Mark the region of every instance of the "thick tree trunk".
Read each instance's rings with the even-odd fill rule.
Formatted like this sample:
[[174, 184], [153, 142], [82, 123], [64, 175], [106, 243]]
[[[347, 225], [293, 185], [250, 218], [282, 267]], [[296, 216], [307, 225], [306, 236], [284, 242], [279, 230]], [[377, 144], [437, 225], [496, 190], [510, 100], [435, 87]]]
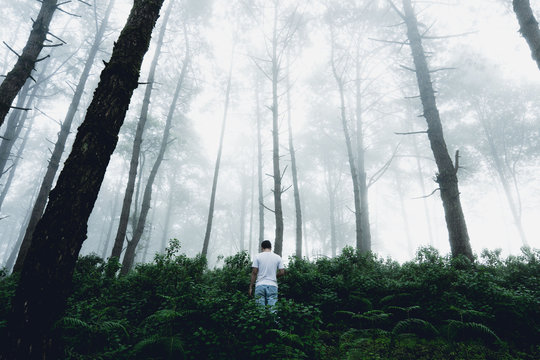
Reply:
[[290, 86], [289, 75], [287, 71], [286, 83], [287, 89], [287, 117], [289, 141], [289, 149], [291, 160], [291, 168], [293, 183], [293, 188], [295, 204], [296, 224], [295, 223], [296, 231], [296, 255], [298, 258], [302, 258], [302, 213], [298, 180], [295, 150], [293, 140], [291, 121], [291, 113]]
[[33, 233], [46, 205], [48, 196], [51, 189], [58, 170], [68, 137], [71, 131], [71, 127], [80, 103], [92, 67], [104, 35], [110, 13], [114, 4], [114, 0], [109, 3], [105, 16], [100, 27], [95, 35], [93, 44], [89, 52], [88, 57], [83, 70], [81, 74], [71, 102], [62, 125], [52, 154], [35, 203], [28, 224], [14, 269], [16, 273], [21, 270], [27, 252], [30, 245]]
[[531, 51], [532, 58], [536, 61], [538, 67], [540, 70], [540, 31], [538, 23], [531, 8], [529, 0], [513, 0], [513, 8], [518, 20], [520, 27], [520, 32], [527, 42]]
[[449, 155], [443, 134], [443, 130], [432, 84], [430, 74], [417, 25], [417, 20], [410, 0], [403, 0], [405, 14], [404, 19], [407, 26], [407, 34], [412, 53], [420, 95], [428, 128], [428, 137], [438, 170], [436, 180], [439, 185], [449, 237], [450, 246], [453, 256], [464, 255], [472, 260], [473, 256], [461, 203], [457, 175], [458, 167], [455, 167]]
[[127, 183], [123, 201], [119, 223], [112, 251], [111, 256], [120, 259], [126, 236], [135, 185], [139, 163], [139, 159], [145, 126], [148, 116], [151, 95], [155, 78], [155, 73], [160, 55], [167, 24], [174, 1], [170, 1], [169, 5], [165, 13], [157, 41], [155, 53], [151, 63], [144, 97], [139, 120], [136, 129], [131, 157]]
[[123, 260], [120, 274], [123, 275], [127, 274], [134, 264], [136, 250], [139, 242], [143, 235], [146, 223], [147, 216], [150, 209], [152, 192], [152, 188], [159, 169], [164, 157], [169, 141], [169, 136], [176, 107], [180, 93], [183, 87], [190, 59], [189, 49], [186, 42], [186, 54], [181, 72], [168, 113], [159, 152], [150, 172], [145, 188], [140, 212], [137, 220], [137, 224], [131, 241], [128, 242]]
[[272, 104], [272, 128], [273, 150], [273, 174], [274, 186], [273, 190], [274, 200], [275, 228], [274, 253], [282, 256], [284, 226], [282, 207], [282, 184], [281, 186], [282, 175], [280, 170], [279, 139], [279, 119], [278, 96], [278, 87], [280, 68], [277, 50], [278, 42], [277, 26], [278, 14], [278, 6], [276, 2], [274, 5], [274, 20], [272, 46]]
[[369, 214], [368, 189], [367, 182], [367, 176], [365, 168], [365, 157], [363, 124], [362, 105], [360, 67], [359, 52], [357, 48], [356, 61], [356, 129], [357, 151], [357, 161], [358, 181], [361, 213], [362, 243], [362, 248], [366, 251], [371, 250], [371, 236]]
[[78, 255], [86, 236], [87, 222], [96, 200], [108, 163], [117, 143], [119, 131], [124, 119], [133, 91], [137, 87], [142, 60], [149, 47], [152, 30], [158, 17], [163, 0], [135, 0], [126, 24], [114, 46], [111, 58], [101, 73], [100, 81], [82, 124], [79, 128], [72, 150], [60, 174], [55, 188], [51, 191], [48, 204], [42, 218], [37, 225], [25, 260], [8, 319], [8, 336], [11, 345], [1, 349], [0, 359], [58, 359], [62, 357], [50, 330], [63, 314], [67, 298], [70, 294], [72, 277]]
[[57, 0], [43, 0], [40, 11], [34, 23], [27, 42], [22, 52], [13, 68], [6, 76], [0, 87], [0, 127], [3, 123], [5, 118], [11, 107], [13, 101], [31, 74], [40, 53], [44, 46], [44, 42], [49, 31], [49, 26], [54, 13], [57, 8]]
[[230, 97], [230, 90], [232, 78], [232, 73], [234, 54], [234, 47], [231, 53], [231, 55], [225, 98], [224, 110], [221, 129], [218, 152], [215, 165], [211, 195], [204, 241], [203, 240], [202, 256], [206, 257], [208, 254], [208, 250], [212, 226], [215, 203], [221, 158], [227, 117]]

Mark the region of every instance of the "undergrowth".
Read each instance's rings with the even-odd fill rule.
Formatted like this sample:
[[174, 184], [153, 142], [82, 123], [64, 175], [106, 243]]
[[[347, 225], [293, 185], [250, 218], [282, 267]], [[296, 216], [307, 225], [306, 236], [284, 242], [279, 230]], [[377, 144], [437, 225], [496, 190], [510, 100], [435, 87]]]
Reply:
[[[522, 255], [502, 259], [498, 251], [485, 251], [473, 264], [468, 259], [444, 257], [432, 248], [420, 248], [414, 261], [402, 264], [346, 248], [339, 257], [310, 260], [290, 258], [286, 276], [280, 279], [279, 298], [276, 314], [257, 307], [247, 294], [251, 261], [245, 252], [226, 258], [222, 268], [208, 269], [205, 258], [199, 257], [190, 258], [180, 253], [179, 241], [172, 241], [165, 254], [157, 255], [151, 264], [142, 264], [126, 276], [117, 277], [118, 263], [92, 255], [79, 258], [74, 278], [74, 290], [64, 317], [54, 326], [61, 335], [66, 359], [354, 359], [540, 359], [540, 251], [524, 249]], [[17, 280], [3, 271], [0, 275], [0, 329], [6, 326], [6, 318]]]

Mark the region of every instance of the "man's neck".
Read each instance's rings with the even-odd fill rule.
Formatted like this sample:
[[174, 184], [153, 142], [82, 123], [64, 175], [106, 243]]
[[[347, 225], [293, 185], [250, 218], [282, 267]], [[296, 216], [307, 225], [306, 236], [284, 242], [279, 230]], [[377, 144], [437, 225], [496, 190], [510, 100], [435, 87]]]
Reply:
[[270, 252], [273, 250], [266, 248], [262, 250], [264, 251], [262, 252]]

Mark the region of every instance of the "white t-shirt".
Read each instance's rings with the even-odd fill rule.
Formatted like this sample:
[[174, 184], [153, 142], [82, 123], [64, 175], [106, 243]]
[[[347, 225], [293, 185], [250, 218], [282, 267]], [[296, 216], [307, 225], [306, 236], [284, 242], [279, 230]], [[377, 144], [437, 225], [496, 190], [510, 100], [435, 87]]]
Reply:
[[258, 268], [258, 273], [256, 282], [256, 286], [265, 285], [278, 286], [276, 274], [278, 269], [284, 269], [282, 258], [278, 255], [272, 252], [264, 251], [256, 255], [255, 259], [253, 260], [252, 267]]

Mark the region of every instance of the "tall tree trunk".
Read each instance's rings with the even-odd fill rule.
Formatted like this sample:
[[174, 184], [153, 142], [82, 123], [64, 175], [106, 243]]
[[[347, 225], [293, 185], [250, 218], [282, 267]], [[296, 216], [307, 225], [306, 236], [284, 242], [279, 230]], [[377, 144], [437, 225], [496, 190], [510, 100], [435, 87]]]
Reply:
[[114, 2], [114, 0], [109, 2], [104, 19], [94, 38], [94, 42], [89, 52], [88, 57], [83, 70], [81, 74], [71, 102], [62, 125], [50, 159], [48, 165], [47, 170], [43, 179], [41, 185], [36, 201], [32, 210], [30, 218], [14, 269], [15, 272], [21, 271], [25, 257], [31, 242], [32, 236], [36, 226], [46, 206], [48, 196], [59, 168], [62, 156], [64, 152], [67, 139], [71, 131], [71, 127], [80, 103], [93, 64], [101, 43]]
[[172, 215], [172, 211], [175, 200], [175, 194], [173, 190], [174, 180], [174, 175], [172, 172], [169, 176], [169, 186], [170, 196], [169, 194], [165, 218], [165, 222], [163, 226], [163, 232], [161, 242], [160, 253], [164, 254], [167, 245], [169, 226], [170, 228], [170, 222]]
[[113, 201], [112, 199], [112, 203], [110, 215], [110, 219], [107, 232], [101, 253], [101, 256], [104, 260], [106, 257], [108, 252], [109, 246], [111, 240], [112, 230], [114, 226], [115, 218], [117, 212], [119, 196], [119, 192], [115, 192], [115, 195]]
[[145, 228], [147, 216], [150, 208], [152, 192], [152, 188], [169, 142], [169, 136], [178, 99], [183, 86], [190, 60], [189, 48], [186, 39], [186, 54], [181, 72], [169, 110], [167, 117], [159, 152], [150, 172], [145, 188], [140, 212], [137, 220], [137, 224], [131, 241], [128, 242], [123, 260], [120, 274], [123, 275], [127, 274], [134, 264], [135, 254], [138, 244], [142, 237]]
[[513, 8], [518, 20], [520, 27], [520, 32], [527, 42], [531, 51], [532, 58], [536, 61], [538, 67], [540, 70], [540, 31], [538, 23], [531, 8], [529, 0], [513, 0]]
[[260, 85], [258, 78], [256, 84], [256, 109], [257, 131], [257, 174], [258, 202], [259, 224], [258, 245], [255, 250], [261, 245], [262, 241], [264, 241], [264, 230], [265, 226], [264, 213], [264, 196], [262, 168], [262, 160], [263, 162], [262, 153], [261, 123], [260, 101], [259, 97]]
[[333, 29], [332, 31], [332, 49], [331, 62], [333, 74], [338, 86], [340, 101], [340, 111], [342, 127], [345, 139], [351, 176], [352, 180], [355, 210], [356, 240], [356, 247], [359, 251], [364, 252], [370, 251], [370, 249], [365, 247], [365, 243], [363, 239], [362, 215], [362, 211], [359, 187], [359, 179], [350, 135], [347, 123], [345, 107], [344, 88], [343, 80], [341, 74], [339, 74], [335, 63], [334, 54], [334, 40]]
[[280, 168], [279, 141], [279, 119], [278, 96], [278, 87], [280, 68], [277, 49], [278, 43], [278, 31], [277, 27], [278, 13], [278, 4], [274, 3], [274, 18], [272, 44], [272, 57], [271, 61], [272, 67], [272, 128], [273, 150], [273, 174], [274, 186], [273, 190], [274, 200], [275, 228], [274, 252], [279, 255], [282, 255], [284, 227], [282, 205], [282, 186], [281, 184], [282, 176]]
[[150, 243], [152, 238], [152, 234], [155, 221], [156, 213], [156, 207], [157, 197], [155, 197], [153, 202], [152, 209], [153, 209], [152, 214], [148, 228], [149, 228], [145, 243], [144, 242], [144, 247], [142, 259], [142, 263], [146, 263], [146, 260], [149, 253]]
[[32, 242], [23, 265], [8, 320], [8, 338], [11, 345], [1, 348], [0, 359], [58, 359], [62, 357], [51, 331], [53, 326], [63, 314], [67, 298], [71, 291], [72, 276], [81, 247], [86, 237], [87, 222], [93, 208], [111, 156], [117, 144], [119, 130], [122, 124], [134, 90], [137, 86], [143, 58], [148, 49], [153, 28], [164, 0], [134, 0], [133, 6], [124, 28], [114, 46], [111, 58], [102, 71], [99, 83], [83, 122], [79, 128], [70, 154], [65, 163], [55, 187], [50, 193], [48, 205], [34, 232]]
[[134, 141], [131, 157], [127, 184], [124, 196], [119, 223], [112, 251], [111, 256], [120, 259], [126, 235], [129, 220], [132, 201], [139, 162], [139, 159], [145, 126], [148, 116], [149, 105], [155, 79], [155, 73], [160, 55], [164, 37], [168, 21], [174, 1], [171, 0], [165, 13], [157, 41], [155, 53], [151, 63], [140, 116], [137, 126]]
[[250, 181], [251, 186], [250, 193], [250, 212], [249, 233], [248, 248], [247, 248], [249, 256], [250, 254], [251, 256], [253, 249], [253, 234], [254, 214], [255, 182], [255, 155], [253, 158], [252, 165]]
[[[18, 148], [13, 163], [11, 167], [10, 172], [0, 195], [0, 210], [9, 190], [12, 182], [19, 162], [22, 157], [22, 154], [28, 140], [31, 129], [35, 119], [32, 119], [29, 126], [25, 133], [25, 135], [22, 142]], [[18, 137], [24, 125], [25, 121], [24, 120], [19, 123], [19, 129], [17, 130], [16, 137]], [[28, 116], [24, 113], [24, 117]]]
[[[406, 207], [405, 206], [404, 191], [402, 184], [401, 175], [396, 170], [395, 174], [396, 184], [396, 188], [399, 199], [401, 215], [403, 220], [404, 230], [406, 243], [409, 257], [412, 258], [413, 256], [413, 247], [411, 234], [410, 230], [409, 219]], [[402, 239], [398, 239], [399, 242]]]
[[490, 156], [502, 187], [513, 218], [514, 224], [522, 242], [523, 246], [528, 247], [529, 245], [522, 225], [521, 208], [521, 202], [519, 190], [516, 183], [515, 192], [513, 192], [509, 179], [509, 177], [515, 177], [515, 171], [509, 166], [505, 162], [499, 153], [493, 135], [491, 126], [486, 118], [485, 111], [478, 105], [477, 111], [480, 122], [487, 140]]
[[368, 189], [365, 165], [364, 132], [362, 102], [360, 68], [359, 51], [357, 45], [356, 64], [356, 129], [357, 151], [357, 160], [358, 180], [361, 214], [362, 242], [363, 244], [362, 248], [366, 250], [366, 251], [371, 250], [371, 236], [369, 214]]
[[[293, 183], [293, 188], [295, 204], [296, 222], [296, 255], [298, 258], [302, 258], [302, 211], [300, 199], [300, 193], [298, 184], [298, 180], [295, 150], [293, 140], [291, 120], [291, 110], [290, 89], [291, 89], [289, 76], [289, 72], [287, 69], [286, 83], [287, 89], [287, 117], [289, 141], [289, 149], [291, 160], [291, 168]], [[288, 56], [286, 61], [289, 61]]]
[[57, 0], [43, 0], [40, 11], [34, 23], [26, 44], [23, 50], [13, 68], [6, 76], [0, 86], [0, 127], [3, 123], [5, 118], [11, 107], [13, 101], [27, 80], [31, 75], [31, 73], [35, 66], [36, 62], [40, 61], [38, 57], [41, 51], [44, 46], [44, 42], [49, 31], [49, 26], [54, 13], [57, 8]]
[[[23, 110], [16, 109], [11, 112], [6, 124], [6, 129], [3, 134], [0, 145], [0, 179], [4, 175], [6, 166], [11, 154], [11, 150], [18, 137], [18, 133], [17, 129], [20, 129], [19, 125], [21, 117], [23, 114]], [[26, 101], [30, 90], [30, 79], [23, 87], [17, 99], [16, 107], [23, 108], [27, 102], [29, 104], [31, 103]], [[33, 89], [36, 90], [37, 86]]]
[[224, 110], [221, 129], [219, 145], [217, 157], [216, 159], [212, 186], [210, 203], [209, 208], [205, 236], [201, 255], [206, 257], [208, 253], [209, 242], [211, 233], [217, 188], [220, 164], [223, 146], [224, 135], [225, 133], [227, 116], [229, 104], [232, 73], [234, 53], [234, 46], [231, 52], [231, 54], [225, 98]]
[[410, 0], [403, 0], [404, 12], [404, 20], [407, 26], [407, 34], [412, 53], [420, 95], [428, 128], [427, 132], [431, 147], [438, 169], [436, 180], [439, 185], [444, 209], [452, 256], [464, 255], [472, 260], [473, 256], [461, 203], [457, 177], [458, 165], [454, 166], [447, 149], [443, 134], [442, 126], [430, 75], [417, 24], [417, 20]]
[[331, 256], [335, 258], [337, 251], [337, 246], [336, 223], [336, 188], [332, 182], [331, 170], [330, 172], [326, 166], [324, 171], [325, 177], [325, 181], [326, 189], [328, 194], [329, 202], [329, 210], [330, 232], [330, 236]]
[[245, 239], [246, 217], [246, 210], [248, 195], [248, 176], [244, 173], [240, 174], [241, 178], [240, 182], [241, 184], [240, 208], [239, 225], [239, 247], [240, 251], [244, 251], [246, 248]]

